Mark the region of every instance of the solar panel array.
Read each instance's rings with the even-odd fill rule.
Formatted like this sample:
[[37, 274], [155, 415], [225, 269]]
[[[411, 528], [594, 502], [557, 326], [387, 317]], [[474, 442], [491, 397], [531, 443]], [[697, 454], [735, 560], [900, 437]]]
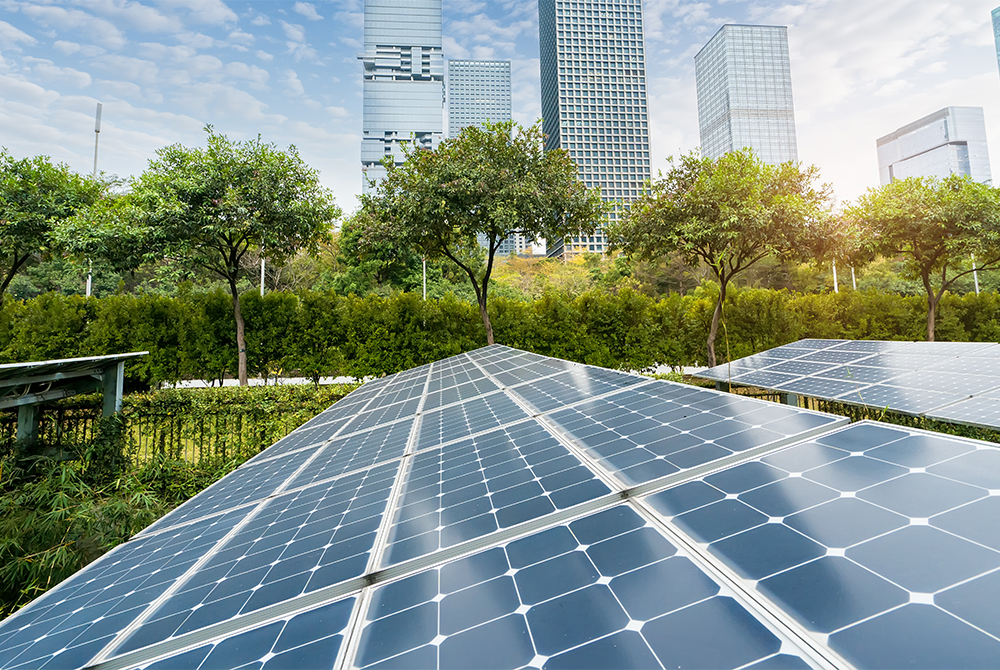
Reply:
[[859, 341], [805, 339], [696, 373], [697, 377], [735, 384], [758, 387], [926, 417], [933, 419], [991, 428], [1000, 428], [1000, 345], [994, 343]]
[[899, 667], [917, 661], [927, 667], [988, 667], [1000, 657], [1000, 452], [990, 444], [863, 422], [846, 427], [843, 418], [492, 346], [371, 382], [0, 624], [0, 668], [472, 668], [686, 667], [755, 668]]

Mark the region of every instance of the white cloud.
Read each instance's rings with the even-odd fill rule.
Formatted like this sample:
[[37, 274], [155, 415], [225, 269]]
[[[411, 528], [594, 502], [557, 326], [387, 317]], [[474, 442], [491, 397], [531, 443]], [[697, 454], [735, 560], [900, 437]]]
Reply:
[[280, 23], [287, 38], [292, 41], [299, 42], [303, 42], [305, 39], [305, 31], [303, 25], [291, 24], [282, 20]]
[[265, 70], [259, 67], [240, 62], [234, 62], [226, 64], [225, 70], [229, 76], [239, 79], [243, 79], [262, 86], [268, 81], [270, 74]]
[[187, 9], [191, 18], [197, 22], [214, 25], [224, 25], [238, 21], [238, 16], [221, 0], [157, 0], [158, 5], [172, 9]]
[[115, 49], [120, 49], [126, 44], [127, 40], [123, 32], [110, 22], [79, 10], [69, 10], [62, 7], [33, 5], [28, 4], [21, 7], [21, 12], [43, 26], [80, 34], [108, 48]]
[[321, 20], [324, 18], [317, 11], [314, 4], [303, 2], [296, 2], [293, 7], [294, 11], [312, 21]]
[[0, 45], [4, 45], [13, 46], [19, 43], [24, 43], [30, 45], [36, 44], [38, 40], [12, 25], [0, 20]]
[[148, 60], [114, 54], [106, 54], [93, 59], [93, 64], [97, 68], [113, 74], [117, 79], [131, 82], [141, 86], [150, 86], [158, 81], [159, 69], [155, 62]]
[[88, 73], [69, 67], [59, 67], [50, 60], [31, 58], [26, 58], [22, 61], [30, 67], [31, 72], [42, 81], [58, 84], [64, 84], [76, 88], [83, 88], [89, 86], [92, 81], [91, 77]]
[[273, 61], [274, 57], [273, 55], [262, 50], [257, 50], [255, 54], [257, 58], [263, 61], [268, 62]]
[[182, 44], [195, 50], [201, 50], [210, 48], [215, 45], [215, 40], [211, 37], [202, 33], [196, 32], [184, 32], [174, 36], [175, 39]]
[[287, 92], [297, 96], [305, 96], [305, 90], [303, 85], [297, 74], [294, 70], [288, 69], [283, 72], [281, 81], [284, 85]]
[[81, 51], [81, 45], [77, 43], [66, 41], [58, 40], [53, 43], [54, 49], [65, 55], [71, 55]]
[[270, 18], [265, 15], [261, 14], [256, 14], [251, 20], [251, 24], [255, 26], [263, 26], [272, 24]]
[[254, 44], [256, 38], [251, 34], [247, 33], [237, 29], [229, 34], [228, 41], [232, 43], [248, 47]]
[[346, 118], [350, 115], [347, 109], [343, 107], [335, 106], [329, 106], [325, 108], [330, 114], [332, 116], [336, 118]]

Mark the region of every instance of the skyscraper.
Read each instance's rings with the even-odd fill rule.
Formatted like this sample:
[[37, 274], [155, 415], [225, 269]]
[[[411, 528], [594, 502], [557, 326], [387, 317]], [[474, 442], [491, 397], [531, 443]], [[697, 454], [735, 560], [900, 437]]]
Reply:
[[511, 120], [511, 61], [469, 60], [448, 60], [447, 96], [449, 137], [456, 137], [462, 128], [472, 125], [482, 125], [485, 121], [498, 122]]
[[752, 148], [763, 162], [773, 164], [797, 160], [797, 150], [786, 26], [724, 25], [695, 56], [695, 65], [701, 148], [702, 155], [714, 159], [726, 153], [747, 147]]
[[[603, 199], [623, 203], [610, 216], [613, 221], [630, 202], [637, 198], [650, 174], [648, 129], [641, 0], [539, 0], [539, 22], [542, 112], [547, 149], [565, 148], [577, 164], [579, 177], [588, 187], [601, 186]], [[574, 236], [565, 241], [548, 240], [548, 254], [552, 256], [590, 251], [605, 252], [607, 239], [600, 228], [594, 236]]]
[[947, 107], [908, 124], [877, 140], [880, 180], [883, 185], [897, 179], [920, 176], [943, 178], [952, 174], [967, 175], [980, 183], [991, 183], [991, 174], [983, 109], [979, 107]]
[[998, 61], [998, 65], [1000, 65], [1000, 7], [996, 7], [991, 13], [995, 44]]
[[363, 62], [363, 136], [361, 146], [361, 161], [368, 178], [378, 181], [386, 172], [379, 164], [384, 155], [393, 155], [398, 163], [402, 160], [401, 142], [413, 141], [420, 146], [432, 148], [440, 141], [443, 129], [444, 79], [444, 61], [442, 51], [442, 0], [365, 0], [364, 39], [365, 53], [359, 57]]

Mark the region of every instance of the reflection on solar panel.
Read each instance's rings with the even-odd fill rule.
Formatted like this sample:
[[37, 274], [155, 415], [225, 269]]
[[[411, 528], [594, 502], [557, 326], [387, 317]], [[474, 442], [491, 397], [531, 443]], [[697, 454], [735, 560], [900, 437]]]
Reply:
[[843, 418], [491, 346], [367, 384], [224, 479], [0, 624], [0, 668], [111, 668], [161, 669], [260, 668], [677, 667], [758, 668], [898, 667], [916, 658], [930, 667], [994, 666], [1000, 649], [1000, 450], [984, 443], [865, 423], [844, 428]]
[[993, 343], [956, 342], [900, 342], [821, 340], [803, 340], [695, 373], [697, 377], [747, 386], [753, 386], [948, 421], [991, 428], [1000, 428], [1000, 346]]

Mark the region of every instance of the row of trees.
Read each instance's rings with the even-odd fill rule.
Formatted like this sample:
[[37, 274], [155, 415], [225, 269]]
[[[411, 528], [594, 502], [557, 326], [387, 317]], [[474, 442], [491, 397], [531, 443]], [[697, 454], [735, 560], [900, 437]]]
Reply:
[[[404, 370], [483, 346], [485, 335], [476, 303], [450, 298], [423, 301], [418, 293], [358, 297], [308, 291], [298, 294], [248, 292], [242, 295], [251, 376], [303, 376], [316, 381], [325, 376], [372, 377]], [[147, 350], [151, 353], [127, 365], [127, 386], [132, 391], [189, 378], [217, 380], [233, 376], [238, 369], [234, 318], [227, 290], [167, 297], [145, 294], [89, 298], [48, 293], [27, 301], [8, 301], [0, 311], [0, 363]], [[534, 300], [513, 300], [497, 294], [490, 300], [490, 316], [498, 342], [544, 355], [612, 368], [638, 371], [662, 365], [681, 366], [705, 365], [705, 343], [718, 297], [718, 285], [708, 281], [684, 296], [675, 293], [657, 300], [628, 288], [612, 291], [593, 289], [574, 295], [551, 291]], [[725, 301], [728, 335], [720, 344], [719, 360], [732, 360], [805, 337], [855, 339], [919, 339], [925, 323], [923, 298], [868, 291], [809, 293], [732, 286]], [[946, 294], [939, 306], [938, 337], [951, 341], [997, 341], [1000, 337], [1000, 293]]]
[[[966, 259], [974, 253], [982, 270], [1000, 267], [1000, 200], [993, 189], [964, 178], [902, 180], [869, 192], [856, 203], [834, 213], [830, 187], [819, 184], [818, 170], [793, 164], [765, 165], [747, 149], [712, 160], [692, 153], [675, 160], [607, 234], [613, 246], [633, 258], [654, 262], [668, 257], [708, 269], [720, 288], [706, 342], [708, 364], [716, 363], [715, 341], [732, 281], [767, 259], [830, 261], [858, 266], [878, 256], [901, 256], [907, 272], [922, 283], [927, 301], [926, 338], [934, 340], [937, 305], [956, 280], [972, 271]], [[340, 211], [292, 146], [285, 152], [261, 141], [233, 142], [209, 128], [206, 149], [191, 149], [176, 145], [160, 150], [145, 173], [125, 185], [90, 180], [39, 158], [19, 161], [0, 153], [0, 219], [6, 263], [1, 288], [38, 252], [61, 249], [83, 258], [99, 258], [124, 272], [169, 257], [203, 269], [221, 278], [229, 291], [235, 326], [239, 380], [247, 383], [246, 324], [242, 315], [239, 282], [248, 257], [259, 253], [279, 264], [300, 252], [311, 253], [329, 239]], [[510, 122], [469, 128], [433, 150], [408, 149], [402, 166], [385, 159], [387, 177], [362, 197], [361, 208], [343, 227], [342, 246], [365, 272], [386, 274], [411, 269], [417, 256], [443, 262], [469, 278], [488, 343], [495, 341], [488, 302], [500, 242], [514, 234], [551, 240], [594, 231], [609, 208], [597, 189], [586, 189], [577, 178], [575, 166], [565, 151], [545, 151], [539, 124], [527, 129]]]

